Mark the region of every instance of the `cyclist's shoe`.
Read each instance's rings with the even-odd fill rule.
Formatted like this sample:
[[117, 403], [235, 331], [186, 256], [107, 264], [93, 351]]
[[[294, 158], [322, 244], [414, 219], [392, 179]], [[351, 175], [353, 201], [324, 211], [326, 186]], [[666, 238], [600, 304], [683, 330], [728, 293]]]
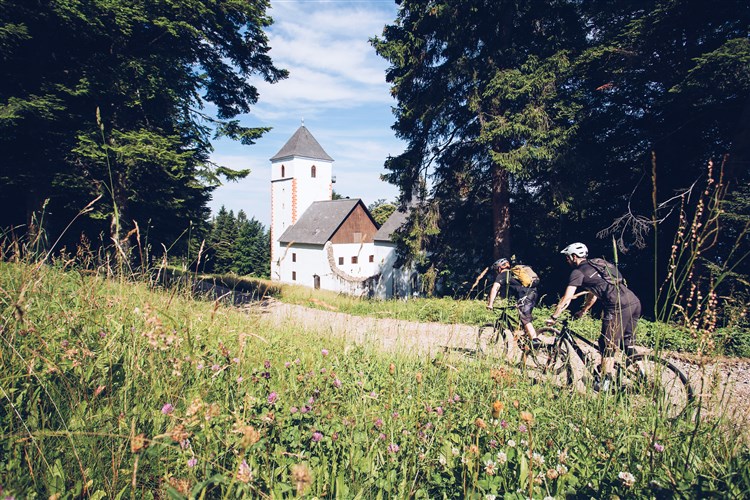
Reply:
[[606, 393], [614, 390], [614, 383], [610, 375], [606, 375], [602, 381], [597, 373], [593, 385], [593, 390], [596, 392], [602, 392]]
[[530, 344], [532, 349], [536, 350], [544, 346], [545, 342], [538, 338], [533, 338], [535, 339], [531, 339]]

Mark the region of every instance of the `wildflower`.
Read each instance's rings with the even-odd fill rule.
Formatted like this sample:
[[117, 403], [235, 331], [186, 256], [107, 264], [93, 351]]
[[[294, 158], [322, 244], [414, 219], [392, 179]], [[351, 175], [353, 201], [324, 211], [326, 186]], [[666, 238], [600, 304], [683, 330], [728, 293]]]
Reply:
[[496, 400], [492, 405], [492, 417], [495, 419], [499, 418], [501, 412], [504, 408], [504, 406], [502, 402], [498, 400]]
[[337, 378], [336, 378], [333, 383], [334, 387], [339, 388], [341, 388], [342, 384], [341, 380], [340, 380]]
[[387, 450], [389, 453], [394, 454], [398, 453], [398, 452], [400, 449], [399, 445], [395, 444], [396, 443], [392, 443], [388, 445]]
[[486, 499], [484, 500], [496, 500], [497, 496], [493, 494], [486, 494], [484, 498]]
[[381, 418], [378, 419], [374, 421], [376, 422], [372, 425], [374, 425], [376, 429], [381, 429], [379, 428], [383, 427], [383, 419]]
[[560, 451], [558, 451], [557, 456], [558, 462], [562, 464], [566, 463], [568, 458], [567, 453], [567, 449]]
[[288, 361], [284, 363], [285, 368], [289, 368], [291, 366], [291, 362]]
[[236, 357], [231, 360], [236, 364], [239, 364], [240, 363], [240, 359]]
[[268, 396], [268, 403], [272, 405], [277, 401], [278, 397], [277, 393], [275, 392], [271, 392]]
[[220, 370], [221, 368], [222, 367], [218, 364], [214, 364], [211, 366], [211, 370], [216, 372]]
[[504, 451], [500, 451], [496, 454], [497, 462], [498, 464], [502, 465], [506, 463], [507, 461], [507, 455]]
[[458, 456], [460, 454], [460, 450], [456, 447], [452, 447], [451, 452], [453, 455], [454, 456]]
[[107, 332], [101, 331], [99, 333], [99, 337], [103, 339], [104, 338], [105, 338], [107, 334], [105, 333]]
[[514, 448], [516, 446], [516, 442], [512, 439], [511, 439], [507, 441], [507, 445], [512, 448]]
[[271, 364], [270, 360], [265, 360], [264, 363], [264, 367], [266, 370], [270, 369], [271, 365]]
[[444, 413], [443, 407], [439, 406], [435, 408], [435, 412], [438, 416], [442, 416]]
[[372, 399], [376, 399], [378, 398], [378, 394], [374, 391], [372, 391], [369, 395]]
[[445, 456], [441, 454], [438, 458], [438, 462], [443, 466], [444, 466], [447, 464], [447, 460]]
[[322, 349], [321, 352], [322, 356], [324, 357], [328, 356], [329, 352], [327, 349]]
[[171, 414], [174, 410], [174, 406], [170, 403], [165, 403], [167, 404], [164, 404], [161, 410], [161, 414], [167, 415]]
[[618, 477], [622, 482], [625, 487], [632, 487], [635, 483], [635, 478], [631, 473], [624, 471], [619, 473]]
[[538, 468], [545, 464], [545, 460], [544, 456], [543, 456], [538, 453], [534, 452], [530, 457], [534, 466], [534, 467]]
[[490, 459], [489, 459], [485, 461], [485, 469], [484, 469], [486, 474], [491, 476], [495, 475], [496, 471], [496, 463]]
[[471, 454], [475, 455], [479, 455], [479, 449], [477, 445], [473, 444], [469, 446], [468, 451]]
[[323, 436], [323, 434], [317, 431], [312, 434], [312, 441], [315, 442], [319, 442], [322, 440]]
[[500, 426], [504, 429], [506, 429], [508, 426], [508, 424], [506, 420], [502, 420], [500, 423]]
[[522, 424], [520, 424], [519, 427], [519, 432], [524, 433], [528, 432], [527, 431], [527, 429], [526, 425]]
[[555, 468], [555, 469], [558, 473], [560, 476], [565, 475], [568, 471], [568, 467], [563, 464], [558, 464]]
[[551, 480], [554, 480], [558, 478], [559, 477], [559, 473], [558, 472], [556, 469], [548, 469], [546, 473], [547, 478]]
[[271, 376], [270, 372], [266, 371], [261, 373], [261, 377], [267, 380], [268, 380], [272, 377]]
[[311, 405], [315, 403], [315, 398], [311, 396], [308, 400], [307, 402], [309, 406], [310, 405]]
[[238, 376], [236, 379], [236, 381], [238, 384], [243, 382], [244, 380], [245, 379], [241, 376]]
[[297, 407], [293, 406], [290, 409], [290, 413], [293, 414], [297, 413], [299, 411]]
[[480, 429], [486, 429], [487, 427], [487, 425], [484, 420], [480, 418], [476, 418], [475, 421], [475, 425]]
[[521, 412], [520, 413], [520, 419], [530, 425], [533, 423], [533, 414], [527, 411], [523, 411]]
[[259, 441], [261, 436], [259, 432], [253, 427], [248, 425], [249, 426], [244, 426], [238, 431], [243, 434], [240, 440], [240, 445], [244, 448], [248, 448], [255, 444]]
[[310, 470], [306, 464], [296, 464], [291, 467], [291, 479], [296, 489], [297, 496], [301, 497], [312, 483], [312, 475]]
[[457, 394], [455, 394], [453, 398], [453, 401], [457, 403], [458, 401], [459, 403], [461, 399], [459, 395]]
[[187, 461], [188, 468], [192, 468], [196, 466], [198, 461], [197, 458], [193, 457]]
[[393, 419], [398, 419], [399, 417], [399, 413], [396, 411], [392, 412], [392, 415], [391, 415]]
[[659, 453], [661, 453], [664, 451], [665, 447], [657, 442], [655, 442], [653, 446], [655, 451]]
[[320, 371], [321, 374], [325, 374], [327, 371], [327, 369], [325, 368], [321, 368]]
[[339, 436], [338, 432], [334, 432], [331, 437], [332, 441], [334, 441], [334, 442], [338, 440]]
[[61, 345], [63, 348], [67, 348], [69, 345], [69, 341], [67, 340], [63, 340], [61, 341]]
[[204, 364], [200, 362], [198, 364], [197, 362], [196, 369], [198, 370], [202, 370], [204, 368]]
[[423, 376], [421, 372], [417, 372], [415, 375], [415, 380], [416, 378], [417, 383], [421, 385], [423, 380]]
[[299, 358], [297, 358], [294, 360], [294, 364], [298, 365], [302, 363], [301, 362]]
[[310, 406], [306, 405], [304, 405], [300, 410], [301, 413], [304, 414], [308, 413], [312, 409]]
[[253, 474], [252, 476], [252, 471], [250, 467], [244, 459], [240, 464], [238, 470], [236, 474], [236, 479], [243, 483], [248, 483], [252, 480]]

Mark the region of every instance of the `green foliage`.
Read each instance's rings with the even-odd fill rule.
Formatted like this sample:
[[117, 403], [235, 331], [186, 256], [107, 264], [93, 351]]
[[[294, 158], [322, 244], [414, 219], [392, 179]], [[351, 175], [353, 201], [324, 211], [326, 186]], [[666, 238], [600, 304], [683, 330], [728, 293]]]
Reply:
[[385, 223], [392, 213], [396, 211], [397, 207], [394, 203], [390, 203], [383, 199], [379, 199], [368, 206], [368, 210], [371, 214], [376, 222], [381, 226]]
[[[242, 127], [230, 118], [248, 112], [259, 96], [250, 81], [256, 75], [271, 83], [286, 77], [286, 72], [275, 68], [268, 54], [268, 42], [264, 30], [271, 22], [265, 11], [268, 4], [196, 2], [180, 0], [95, 0], [82, 2], [51, 1], [37, 5], [4, 1], [0, 7], [0, 149], [4, 161], [0, 176], [0, 196], [11, 208], [0, 215], [0, 227], [25, 225], [48, 203], [44, 219], [51, 234], [59, 234], [68, 222], [95, 197], [105, 195], [79, 221], [78, 230], [62, 239], [64, 245], [76, 240], [83, 231], [95, 245], [101, 232], [104, 245], [132, 235], [122, 246], [134, 243], [137, 234], [129, 232], [138, 224], [142, 241], [148, 234], [150, 247], [171, 246], [174, 253], [186, 253], [186, 239], [173, 246], [190, 224], [199, 225], [208, 216], [207, 203], [211, 191], [224, 179], [235, 180], [248, 174], [211, 163], [211, 137], [226, 136], [250, 145], [269, 129]], [[216, 117], [201, 111], [207, 103], [216, 107]]]
[[406, 353], [384, 353], [366, 346], [344, 345], [342, 340], [293, 324], [270, 327], [259, 317], [211, 303], [194, 302], [184, 292], [155, 293], [139, 283], [117, 283], [48, 266], [0, 263], [0, 311], [4, 326], [0, 333], [0, 358], [3, 368], [0, 456], [4, 495], [73, 498], [85, 495], [100, 498], [311, 496], [362, 497], [475, 498], [531, 491], [533, 497], [577, 495], [591, 497], [691, 496], [737, 496], [750, 487], [747, 471], [750, 454], [736, 427], [714, 419], [696, 423], [661, 418], [652, 407], [624, 399], [570, 394], [544, 382], [531, 384], [524, 375], [490, 363], [452, 360], [449, 366]]
[[219, 274], [232, 272], [239, 275], [252, 275], [258, 277], [267, 277], [270, 273], [270, 235], [263, 225], [254, 218], [248, 220], [246, 214], [241, 209], [236, 218], [232, 211], [227, 212], [223, 205], [209, 226], [207, 241], [200, 271]]

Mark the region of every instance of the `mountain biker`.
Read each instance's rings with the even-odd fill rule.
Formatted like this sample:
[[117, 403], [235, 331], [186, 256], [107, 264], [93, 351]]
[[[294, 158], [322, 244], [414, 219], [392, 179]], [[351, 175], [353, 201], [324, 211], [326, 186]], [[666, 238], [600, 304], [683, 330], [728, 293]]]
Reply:
[[501, 295], [506, 299], [512, 291], [517, 300], [516, 304], [519, 314], [520, 321], [525, 331], [531, 340], [531, 346], [536, 349], [543, 344], [542, 340], [537, 337], [536, 331], [532, 323], [532, 312], [538, 300], [538, 291], [537, 293], [538, 280], [534, 281], [531, 286], [524, 286], [522, 282], [511, 272], [511, 266], [508, 258], [501, 258], [493, 263], [491, 269], [495, 271], [497, 275], [490, 292], [487, 307], [488, 309], [492, 310], [495, 298], [502, 289]]
[[635, 327], [641, 313], [641, 304], [638, 298], [625, 284], [616, 267], [601, 259], [588, 260], [588, 249], [583, 243], [577, 242], [569, 245], [560, 252], [566, 256], [566, 260], [573, 269], [570, 274], [567, 288], [550, 318], [546, 321], [548, 325], [554, 324], [560, 315], [569, 305], [578, 287], [582, 287], [589, 292], [583, 307], [575, 316], [581, 318], [599, 299], [604, 309], [601, 332], [598, 344], [601, 356], [600, 377], [602, 381], [610, 380], [614, 365], [614, 354], [617, 347], [623, 347], [627, 356], [634, 354]]

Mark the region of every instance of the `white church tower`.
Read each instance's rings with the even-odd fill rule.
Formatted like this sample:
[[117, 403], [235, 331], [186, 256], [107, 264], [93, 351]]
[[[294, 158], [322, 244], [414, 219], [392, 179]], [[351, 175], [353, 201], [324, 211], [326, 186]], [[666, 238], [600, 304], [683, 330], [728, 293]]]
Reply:
[[332, 164], [334, 160], [327, 154], [303, 123], [276, 155], [271, 158], [271, 221], [270, 228], [271, 250], [271, 280], [280, 280], [279, 262], [285, 251], [277, 241], [287, 228], [295, 224], [314, 201], [332, 200]]

